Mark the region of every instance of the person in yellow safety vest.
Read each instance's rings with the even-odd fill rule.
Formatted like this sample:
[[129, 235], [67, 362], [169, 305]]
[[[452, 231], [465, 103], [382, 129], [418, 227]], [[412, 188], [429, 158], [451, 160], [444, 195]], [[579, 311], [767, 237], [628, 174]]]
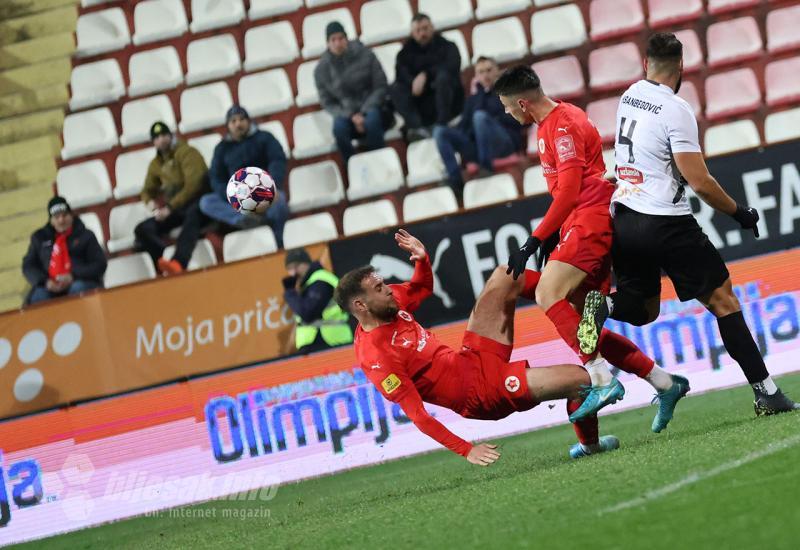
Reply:
[[284, 299], [295, 315], [296, 326], [295, 331], [295, 344], [297, 349], [304, 352], [316, 351], [353, 342], [353, 333], [349, 323], [349, 315], [340, 308], [333, 300], [333, 294], [339, 279], [332, 273], [323, 268], [318, 261], [312, 262], [307, 251], [302, 248], [289, 250], [286, 255], [285, 264], [288, 276], [283, 279]]

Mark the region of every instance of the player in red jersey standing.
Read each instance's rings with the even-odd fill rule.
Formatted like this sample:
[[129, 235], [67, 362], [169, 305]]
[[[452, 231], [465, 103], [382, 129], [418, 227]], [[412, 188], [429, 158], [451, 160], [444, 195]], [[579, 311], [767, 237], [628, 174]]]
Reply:
[[[429, 257], [421, 242], [402, 229], [395, 236], [399, 247], [410, 254], [410, 260], [416, 263], [412, 281], [388, 286], [370, 265], [353, 270], [341, 277], [335, 293], [336, 302], [359, 321], [354, 340], [356, 356], [367, 377], [387, 399], [400, 405], [407, 416], [421, 431], [474, 464], [486, 466], [496, 461], [500, 455], [496, 445], [485, 443], [474, 445], [452, 433], [424, 409], [423, 401], [448, 408], [466, 418], [493, 420], [503, 418], [516, 411], [526, 411], [543, 401], [566, 398], [568, 414], [580, 407], [582, 386], [590, 382], [585, 370], [576, 365], [529, 368], [526, 360], [510, 362], [513, 342], [513, 322], [517, 297], [524, 292], [524, 282], [507, 278], [504, 267], [496, 270], [478, 298], [469, 320], [460, 351], [456, 351], [438, 341], [435, 335], [416, 322], [412, 314], [433, 291], [433, 275]], [[570, 455], [575, 458], [618, 448], [619, 442], [615, 436], [598, 437], [597, 417], [591, 414], [573, 425], [580, 441], [571, 447]]]
[[535, 261], [540, 265], [542, 258], [541, 244], [560, 229], [560, 240], [551, 253], [535, 289], [535, 300], [545, 311], [564, 341], [579, 355], [591, 378], [592, 389], [581, 407], [570, 416], [571, 420], [580, 419], [624, 397], [624, 387], [612, 376], [605, 358], [615, 366], [645, 379], [656, 389], [660, 407], [652, 426], [653, 431], [661, 432], [672, 417], [677, 401], [689, 391], [689, 384], [685, 378], [668, 374], [626, 338], [604, 329], [596, 351], [582, 353], [576, 333], [581, 319], [575, 308], [582, 308], [586, 293], [591, 290], [608, 291], [610, 284], [612, 222], [609, 207], [615, 187], [604, 178], [605, 167], [602, 155], [602, 141], [596, 128], [581, 109], [571, 104], [553, 100], [546, 95], [535, 72], [529, 66], [517, 66], [506, 71], [495, 83], [494, 89], [509, 114], [522, 124], [538, 123], [538, 145], [540, 160], [553, 202], [543, 219], [523, 246], [510, 254], [508, 271], [515, 279], [525, 272], [528, 279], [537, 272], [524, 269], [529, 258], [538, 252]]

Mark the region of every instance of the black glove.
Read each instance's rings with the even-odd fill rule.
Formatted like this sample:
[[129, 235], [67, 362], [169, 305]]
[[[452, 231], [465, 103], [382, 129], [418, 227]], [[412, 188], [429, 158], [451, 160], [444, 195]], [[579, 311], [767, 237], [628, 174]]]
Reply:
[[508, 262], [507, 274], [512, 274], [515, 281], [525, 270], [525, 266], [529, 258], [540, 248], [541, 240], [531, 235], [527, 240], [524, 245], [517, 250], [511, 252]]
[[296, 276], [287, 276], [282, 279], [282, 283], [285, 290], [289, 290], [295, 288], [296, 282], [297, 280]]
[[732, 216], [741, 226], [744, 229], [752, 229], [756, 238], [758, 238], [759, 234], [757, 224], [760, 218], [758, 212], [755, 208], [742, 206], [743, 205], [737, 205], [737, 210]]
[[544, 241], [535, 256], [536, 268], [541, 271], [542, 268], [549, 259], [549, 257], [552, 252], [557, 246], [560, 241], [560, 230], [557, 230]]

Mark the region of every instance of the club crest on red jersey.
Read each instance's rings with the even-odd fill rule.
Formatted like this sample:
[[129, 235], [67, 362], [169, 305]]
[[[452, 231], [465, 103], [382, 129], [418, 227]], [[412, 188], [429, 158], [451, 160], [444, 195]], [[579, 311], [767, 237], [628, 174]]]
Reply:
[[410, 314], [403, 310], [399, 310], [397, 315], [402, 319], [408, 322], [412, 322], [412, 318]]
[[560, 161], [563, 162], [576, 156], [574, 141], [571, 135], [564, 135], [566, 136], [561, 136], [555, 139], [554, 143]]

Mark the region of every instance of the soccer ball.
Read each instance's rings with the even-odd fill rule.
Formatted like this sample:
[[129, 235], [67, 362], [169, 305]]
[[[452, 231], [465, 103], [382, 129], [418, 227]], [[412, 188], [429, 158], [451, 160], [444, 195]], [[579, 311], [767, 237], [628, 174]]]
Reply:
[[260, 168], [254, 167], [246, 167], [238, 170], [231, 176], [228, 182], [226, 192], [228, 201], [237, 212], [244, 213], [264, 213], [276, 197], [277, 191], [274, 181], [268, 173]]

